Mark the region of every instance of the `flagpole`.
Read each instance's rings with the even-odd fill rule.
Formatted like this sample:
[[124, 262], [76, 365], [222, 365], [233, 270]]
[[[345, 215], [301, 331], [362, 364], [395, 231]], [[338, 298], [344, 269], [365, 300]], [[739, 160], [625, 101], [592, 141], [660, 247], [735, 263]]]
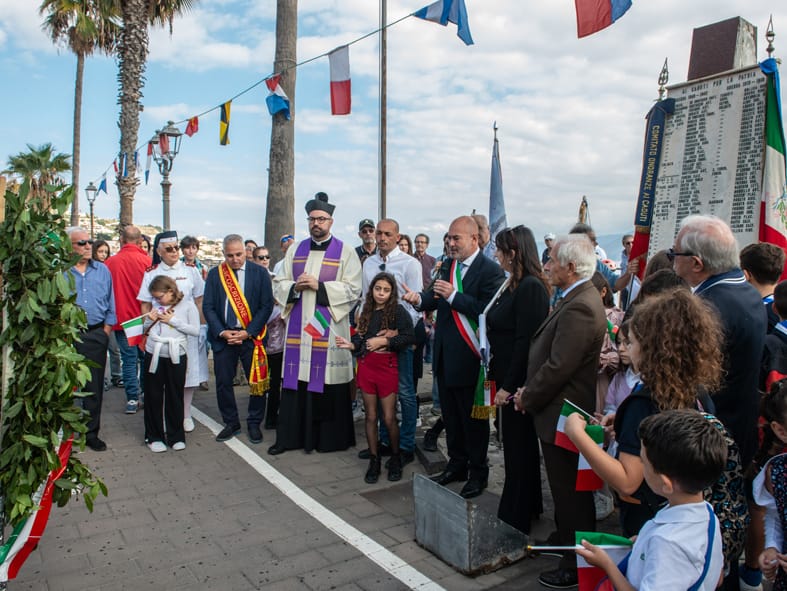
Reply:
[[378, 219], [386, 218], [387, 202], [387, 85], [387, 0], [380, 0], [380, 37], [379, 72], [380, 76], [379, 83], [379, 134], [378, 189]]

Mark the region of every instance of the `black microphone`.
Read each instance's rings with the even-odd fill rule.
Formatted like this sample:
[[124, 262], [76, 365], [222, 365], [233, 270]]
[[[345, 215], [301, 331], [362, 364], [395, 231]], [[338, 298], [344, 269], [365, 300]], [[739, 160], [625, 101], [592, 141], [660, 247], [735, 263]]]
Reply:
[[450, 271], [452, 259], [447, 259], [445, 260], [438, 260], [431, 274], [432, 278], [431, 282], [425, 291], [429, 291], [432, 290], [437, 280], [449, 281], [450, 277]]

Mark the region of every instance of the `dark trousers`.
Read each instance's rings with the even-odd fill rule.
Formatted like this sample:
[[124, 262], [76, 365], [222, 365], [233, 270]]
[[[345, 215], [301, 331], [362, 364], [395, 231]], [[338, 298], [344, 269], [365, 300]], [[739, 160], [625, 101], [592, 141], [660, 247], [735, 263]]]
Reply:
[[270, 387], [267, 396], [267, 406], [265, 414], [265, 424], [266, 428], [276, 428], [281, 395], [282, 377], [283, 351], [276, 353], [268, 354], [268, 360], [270, 380]]
[[439, 386], [442, 417], [445, 424], [446, 437], [449, 459], [447, 469], [461, 471], [468, 469], [470, 479], [486, 480], [488, 476], [487, 451], [489, 440], [489, 423], [487, 419], [480, 420], [471, 418], [474, 396], [474, 387], [448, 387], [444, 385], [444, 379], [439, 379]]
[[[576, 478], [578, 463], [578, 454], [552, 444], [542, 441], [541, 446], [548, 479], [555, 507], [555, 520], [557, 528], [557, 545], [575, 546], [575, 531], [595, 531], [596, 524], [595, 515], [595, 508], [592, 491], [576, 492]], [[574, 552], [567, 552], [561, 560], [560, 568], [576, 570], [576, 556]]]
[[155, 373], [149, 373], [152, 355], [146, 352], [144, 362], [145, 406], [144, 410], [145, 438], [146, 442], [162, 441], [171, 446], [177, 442], [185, 442], [185, 434], [183, 426], [184, 407], [183, 394], [187, 367], [187, 359], [185, 355], [181, 355], [177, 364], [173, 363], [170, 358], [159, 357]]
[[90, 378], [82, 390], [91, 394], [81, 399], [83, 410], [90, 414], [87, 424], [86, 440], [97, 439], [100, 426], [100, 418], [102, 405], [104, 384], [104, 375], [107, 358], [108, 345], [109, 339], [101, 326], [90, 330], [83, 331], [80, 335], [81, 342], [75, 341], [76, 351], [97, 365], [90, 367]]
[[[225, 425], [240, 426], [240, 421], [234, 393], [233, 381], [238, 360], [240, 360], [246, 376], [250, 375], [254, 346], [251, 340], [246, 340], [240, 345], [227, 345], [219, 351], [214, 349], [214, 370], [216, 382], [217, 403]], [[266, 395], [256, 396], [249, 396], [247, 424], [259, 426], [265, 416]]]

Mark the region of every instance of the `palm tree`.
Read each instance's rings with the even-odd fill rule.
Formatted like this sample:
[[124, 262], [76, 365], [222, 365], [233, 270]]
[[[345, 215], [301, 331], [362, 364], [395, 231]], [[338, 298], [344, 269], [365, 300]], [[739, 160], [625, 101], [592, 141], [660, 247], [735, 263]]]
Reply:
[[31, 196], [40, 196], [44, 194], [46, 186], [51, 185], [62, 188], [66, 183], [60, 174], [68, 171], [72, 168], [69, 161], [70, 155], [62, 153], [55, 153], [55, 149], [50, 142], [36, 147], [27, 143], [28, 151], [9, 156], [6, 169], [2, 173], [20, 177], [24, 180], [29, 180], [31, 185]]
[[72, 182], [74, 189], [71, 213], [71, 225], [78, 225], [79, 205], [78, 201], [81, 143], [81, 113], [84, 65], [85, 58], [97, 51], [110, 55], [114, 52], [119, 34], [119, 12], [115, 3], [111, 0], [43, 0], [38, 12], [46, 18], [42, 26], [51, 36], [53, 43], [65, 43], [77, 58], [74, 104]]
[[120, 160], [127, 158], [127, 176], [118, 178], [120, 197], [120, 227], [133, 224], [133, 201], [137, 182], [135, 166], [131, 164], [138, 141], [139, 123], [139, 114], [143, 108], [141, 101], [149, 39], [148, 26], [168, 26], [171, 34], [174, 17], [183, 13], [191, 8], [198, 0], [114, 0], [120, 7], [123, 26], [117, 51], [119, 66], [119, 101], [121, 109], [119, 118], [120, 138]]

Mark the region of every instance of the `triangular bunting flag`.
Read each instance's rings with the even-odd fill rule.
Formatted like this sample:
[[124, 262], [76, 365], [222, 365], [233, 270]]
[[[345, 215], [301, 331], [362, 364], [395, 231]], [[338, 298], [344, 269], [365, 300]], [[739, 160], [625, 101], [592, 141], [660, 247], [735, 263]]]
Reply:
[[104, 192], [104, 193], [108, 195], [107, 189], [106, 174], [103, 174], [98, 189], [98, 193]]
[[270, 114], [272, 116], [279, 112], [283, 113], [284, 117], [289, 121], [291, 117], [290, 112], [290, 100], [280, 85], [280, 80], [281, 76], [278, 74], [268, 78], [265, 82], [270, 94], [266, 98], [266, 104]]
[[466, 8], [464, 0], [440, 0], [413, 13], [414, 16], [422, 19], [427, 20], [446, 26], [450, 22], [457, 25], [457, 35], [466, 45], [470, 45], [474, 43], [470, 32]]

